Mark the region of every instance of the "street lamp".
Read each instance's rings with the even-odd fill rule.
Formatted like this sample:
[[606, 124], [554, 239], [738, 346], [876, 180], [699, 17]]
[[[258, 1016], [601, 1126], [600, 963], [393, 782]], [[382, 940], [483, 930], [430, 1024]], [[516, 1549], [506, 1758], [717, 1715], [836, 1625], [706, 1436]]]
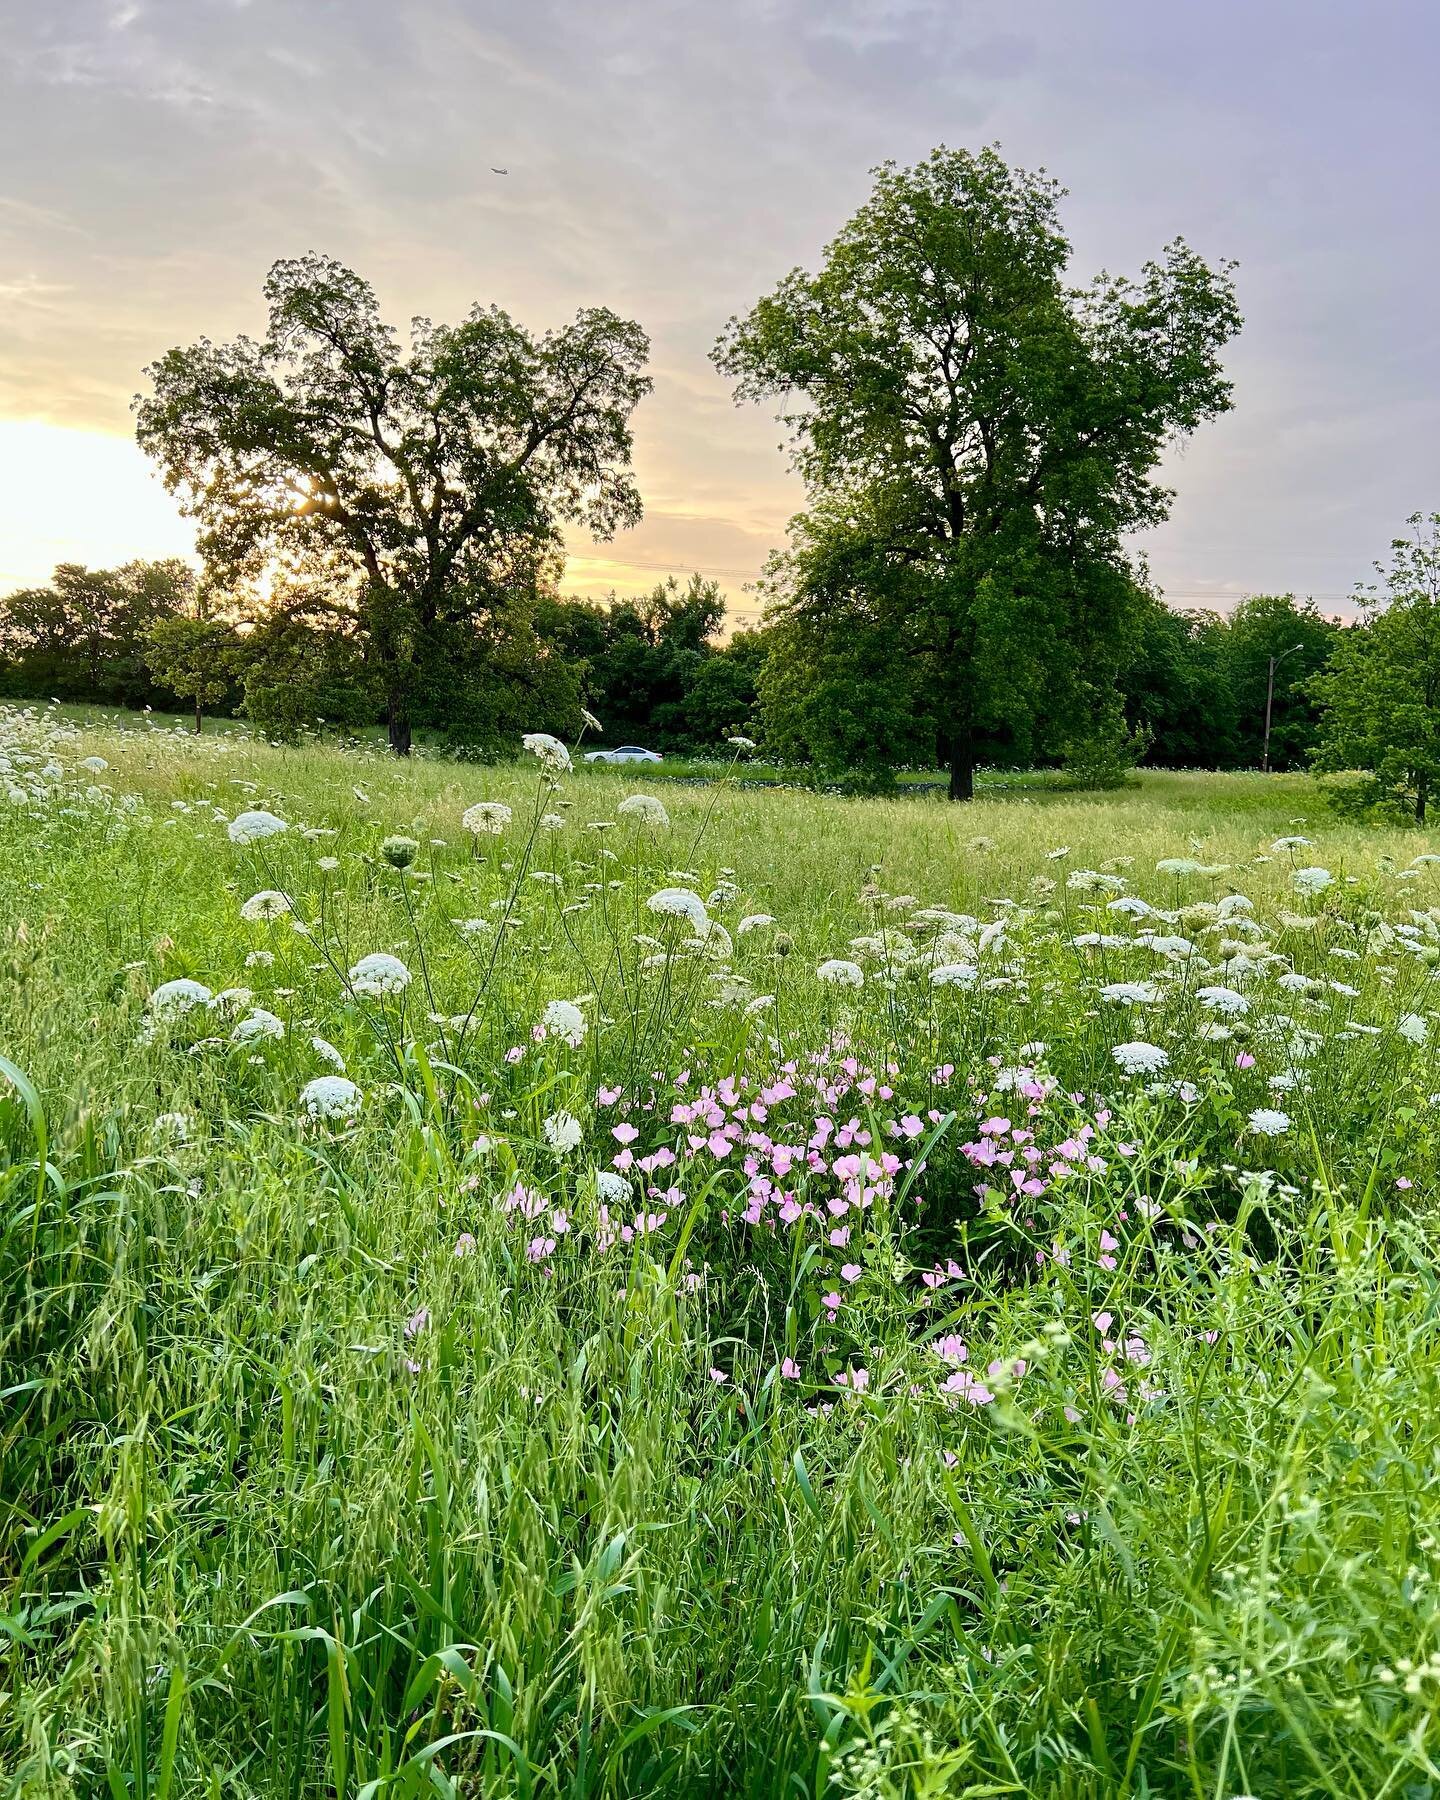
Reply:
[[1262, 772], [1269, 772], [1269, 756], [1275, 672], [1277, 667], [1288, 657], [1304, 649], [1304, 643], [1297, 643], [1279, 655], [1269, 657], [1269, 663], [1262, 758]]

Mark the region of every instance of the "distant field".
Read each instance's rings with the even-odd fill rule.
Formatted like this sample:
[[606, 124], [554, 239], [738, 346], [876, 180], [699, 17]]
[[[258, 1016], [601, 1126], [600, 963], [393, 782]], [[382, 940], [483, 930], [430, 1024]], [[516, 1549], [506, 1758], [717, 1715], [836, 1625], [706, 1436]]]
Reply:
[[519, 760], [495, 768], [126, 722], [126, 728], [0, 711], [0, 1493], [1, 1765], [16, 1796], [860, 1796], [1403, 1796], [1429, 1792], [1440, 1647], [1440, 1269], [1432, 1223], [1440, 1160], [1440, 858], [1433, 838], [1336, 822], [1307, 778], [1150, 773], [1116, 795], [1049, 791], [866, 800]]

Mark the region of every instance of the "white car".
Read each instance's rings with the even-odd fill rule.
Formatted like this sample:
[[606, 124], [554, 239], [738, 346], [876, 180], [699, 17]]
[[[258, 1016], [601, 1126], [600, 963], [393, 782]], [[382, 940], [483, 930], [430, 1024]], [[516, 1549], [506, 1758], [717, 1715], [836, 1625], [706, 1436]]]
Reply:
[[598, 750], [586, 753], [584, 759], [588, 763], [612, 764], [643, 763], [656, 764], [662, 761], [661, 754], [638, 746], [622, 746], [611, 750]]

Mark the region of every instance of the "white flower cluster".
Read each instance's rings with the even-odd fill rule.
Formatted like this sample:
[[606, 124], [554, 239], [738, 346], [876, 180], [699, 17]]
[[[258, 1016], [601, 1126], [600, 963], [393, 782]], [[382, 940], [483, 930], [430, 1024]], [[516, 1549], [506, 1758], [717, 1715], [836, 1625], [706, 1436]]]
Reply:
[[412, 980], [410, 971], [400, 959], [388, 953], [374, 952], [362, 957], [349, 971], [349, 980], [356, 993], [375, 998], [381, 998], [402, 993]]
[[501, 801], [483, 800], [470, 805], [461, 816], [462, 827], [474, 835], [501, 835], [510, 824], [513, 816], [511, 807]]
[[275, 815], [262, 809], [242, 811], [227, 827], [228, 835], [233, 843], [243, 845], [262, 840], [285, 833], [288, 829], [286, 822]]

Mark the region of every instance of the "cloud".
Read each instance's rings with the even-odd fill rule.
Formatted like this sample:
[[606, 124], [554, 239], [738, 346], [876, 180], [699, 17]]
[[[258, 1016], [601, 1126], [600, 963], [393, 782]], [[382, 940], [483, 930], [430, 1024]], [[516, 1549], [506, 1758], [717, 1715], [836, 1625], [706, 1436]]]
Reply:
[[[1194, 10], [1131, 0], [732, 0], [713, 8], [655, 0], [544, 0], [505, 8], [474, 0], [73, 0], [10, 10], [0, 65], [0, 416], [123, 434], [144, 364], [175, 343], [258, 328], [262, 274], [274, 258], [316, 247], [368, 274], [391, 316], [452, 316], [480, 298], [541, 327], [599, 301], [639, 318], [653, 335], [657, 389], [637, 418], [637, 458], [652, 517], [633, 539], [595, 554], [755, 571], [800, 499], [769, 418], [734, 406], [706, 356], [720, 325], [797, 263], [810, 264], [865, 192], [873, 163], [922, 156], [934, 143], [997, 140], [1021, 164], [1050, 166], [1068, 185], [1078, 271], [1133, 266], [1181, 230], [1208, 256], [1237, 255], [1248, 330], [1233, 354], [1238, 411], [1175, 458], [1176, 520], [1149, 543], [1155, 572], [1178, 591], [1285, 584], [1345, 593], [1409, 511], [1440, 492], [1440, 341], [1431, 304], [1440, 253], [1423, 227], [1420, 176], [1437, 147], [1427, 76], [1440, 26], [1419, 9], [1315, 0], [1303, 21], [1231, 0]], [[14, 544], [30, 527], [11, 496], [0, 493], [0, 536]]]

